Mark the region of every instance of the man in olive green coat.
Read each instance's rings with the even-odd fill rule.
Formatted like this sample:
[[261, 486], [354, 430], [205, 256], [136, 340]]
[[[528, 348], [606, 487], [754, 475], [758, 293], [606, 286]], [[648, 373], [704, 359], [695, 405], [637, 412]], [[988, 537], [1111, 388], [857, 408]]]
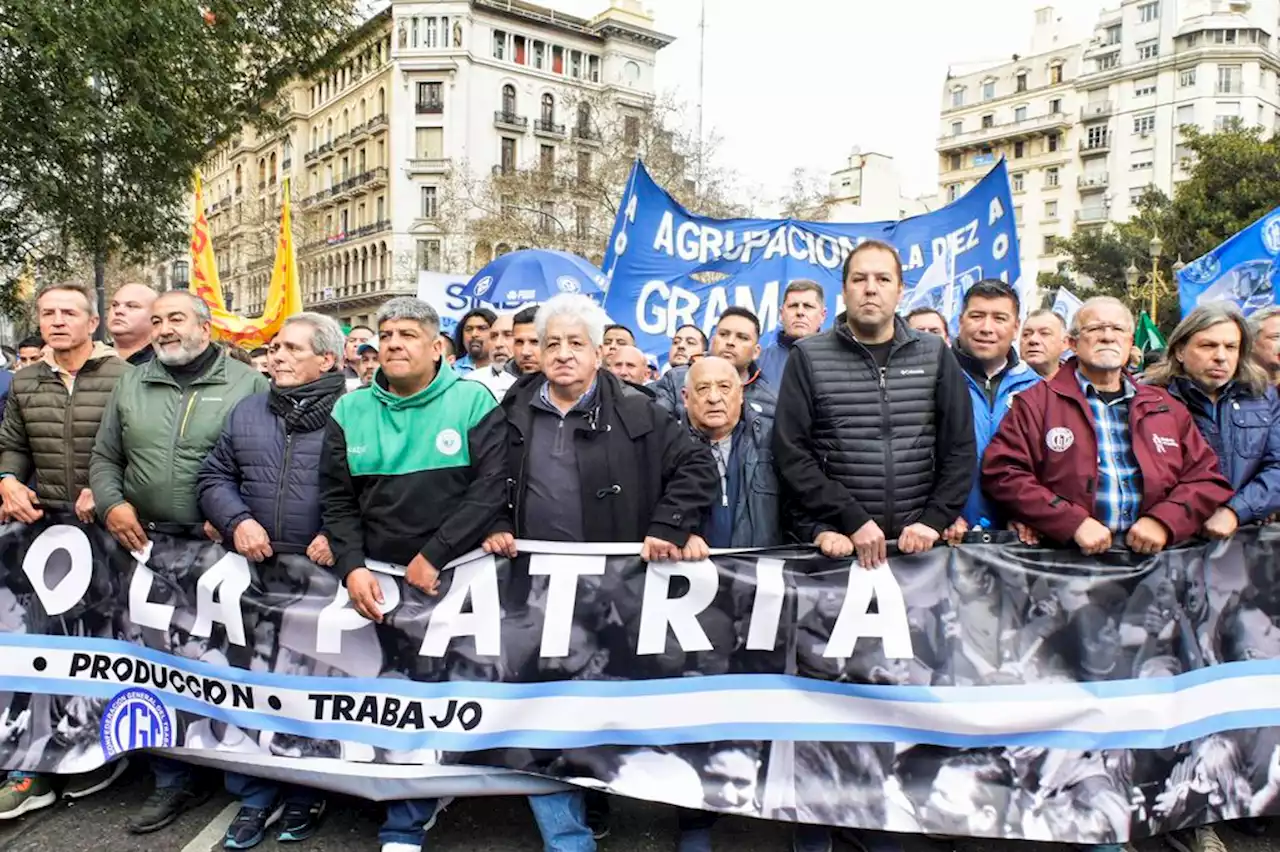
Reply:
[[[131, 368], [112, 350], [91, 338], [100, 321], [92, 292], [78, 285], [58, 283], [41, 288], [35, 300], [41, 335], [50, 348], [40, 361], [18, 371], [9, 391], [0, 433], [0, 517], [30, 525], [41, 520], [47, 510], [74, 511], [83, 523], [94, 520], [94, 502], [89, 486], [89, 458], [103, 410], [118, 379]], [[57, 798], [54, 776], [11, 770], [0, 789], [0, 820], [11, 819], [53, 804]], [[64, 779], [63, 798], [76, 799], [106, 788], [120, 776], [128, 761], [122, 759], [96, 770]], [[31, 701], [37, 717], [48, 696], [32, 695]], [[35, 474], [35, 490], [26, 485]]]
[[[170, 291], [157, 298], [152, 308], [152, 342], [156, 359], [121, 378], [108, 402], [93, 450], [90, 469], [90, 484], [98, 513], [110, 533], [130, 551], [140, 551], [147, 545], [147, 531], [161, 529], [198, 536], [203, 519], [197, 501], [197, 471], [220, 435], [226, 416], [242, 399], [268, 389], [267, 379], [250, 367], [223, 356], [221, 350], [211, 343], [211, 317], [208, 305], [189, 291]], [[164, 827], [208, 796], [199, 790], [186, 764], [157, 756], [152, 758], [157, 789], [128, 822], [131, 831], [144, 834]]]

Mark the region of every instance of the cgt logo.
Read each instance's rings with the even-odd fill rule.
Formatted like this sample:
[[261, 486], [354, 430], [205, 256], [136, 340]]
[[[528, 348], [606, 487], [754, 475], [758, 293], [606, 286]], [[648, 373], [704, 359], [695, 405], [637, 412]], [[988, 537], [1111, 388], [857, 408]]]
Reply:
[[129, 688], [117, 694], [104, 708], [100, 729], [100, 740], [104, 754], [109, 759], [126, 752], [134, 750], [170, 747], [174, 745], [174, 731], [169, 715], [161, 701], [150, 691], [138, 688]]

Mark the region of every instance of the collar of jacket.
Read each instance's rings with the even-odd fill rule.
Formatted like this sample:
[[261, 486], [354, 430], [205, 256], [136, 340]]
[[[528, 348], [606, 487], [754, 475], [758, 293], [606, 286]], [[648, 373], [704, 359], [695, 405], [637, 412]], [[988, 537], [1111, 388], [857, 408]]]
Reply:
[[[117, 355], [116, 351], [102, 341], [94, 341], [89, 355], [81, 369], [81, 372], [92, 369], [105, 359]], [[57, 363], [51, 350], [42, 357], [41, 362], [48, 366], [54, 374], [66, 373]]]
[[[631, 439], [635, 439], [653, 430], [654, 426], [653, 400], [646, 393], [622, 381], [601, 367], [598, 371], [596, 382], [597, 392], [595, 409], [599, 423], [599, 411], [612, 411]], [[509, 422], [523, 434], [527, 435], [529, 422], [532, 415], [531, 401], [540, 395], [542, 386], [548, 381], [541, 372], [523, 376], [518, 380], [501, 402]], [[627, 405], [628, 398], [640, 401], [642, 405]]]
[[1213, 408], [1219, 404], [1243, 398], [1253, 398], [1247, 387], [1233, 380], [1223, 387], [1215, 403], [1193, 380], [1186, 376], [1176, 376], [1170, 383], [1166, 389], [1171, 395], [1186, 405], [1193, 402], [1208, 408]]
[[753, 360], [748, 364], [747, 369], [748, 378], [743, 382], [744, 390], [760, 378], [762, 372], [756, 361]]
[[[758, 432], [763, 415], [757, 413], [744, 399], [740, 419], [736, 425], [732, 434], [735, 439], [749, 431], [754, 434]], [[693, 425], [689, 418], [687, 407], [681, 415], [681, 422], [696, 438], [704, 443], [710, 444], [710, 439], [704, 432]]]
[[[1087, 413], [1091, 411], [1076, 375], [1078, 367], [1078, 359], [1074, 356], [1061, 365], [1057, 375], [1046, 383], [1050, 389], [1059, 395], [1074, 399]], [[1121, 371], [1122, 382], [1126, 382], [1134, 387], [1134, 395], [1131, 400], [1133, 405], [1142, 405], [1167, 402], [1166, 389], [1142, 384], [1135, 384], [1129, 375]]]
[[980, 383], [985, 385], [989, 380], [997, 385], [1008, 375], [1016, 375], [1031, 369], [1019, 359], [1016, 349], [1011, 346], [1004, 367], [993, 376], [988, 376], [984, 367], [978, 360], [963, 349], [957, 339], [952, 349], [963, 370]]
[[[855, 338], [847, 322], [847, 312], [842, 312], [836, 319], [832, 331], [838, 340], [851, 349], [870, 357], [870, 352], [863, 343]], [[896, 351], [902, 346], [919, 339], [920, 333], [910, 328], [900, 316], [895, 315], [893, 320], [894, 328], [894, 334], [892, 340], [891, 353]]]
[[436, 362], [437, 373], [427, 387], [408, 397], [401, 397], [392, 392], [387, 385], [387, 379], [380, 368], [370, 386], [378, 401], [392, 411], [422, 407], [439, 398], [460, 379], [457, 373], [442, 357]]
[[[145, 383], [166, 384], [175, 387], [180, 387], [178, 381], [173, 378], [158, 357], [139, 368], [142, 372], [140, 380]], [[192, 381], [191, 385], [223, 384], [227, 383], [226, 361], [228, 357], [220, 353], [217, 357], [213, 358], [208, 369]], [[210, 342], [209, 347], [216, 347], [215, 343]]]
[[776, 338], [776, 343], [781, 347], [788, 350], [792, 349], [801, 338], [793, 337], [779, 327]]

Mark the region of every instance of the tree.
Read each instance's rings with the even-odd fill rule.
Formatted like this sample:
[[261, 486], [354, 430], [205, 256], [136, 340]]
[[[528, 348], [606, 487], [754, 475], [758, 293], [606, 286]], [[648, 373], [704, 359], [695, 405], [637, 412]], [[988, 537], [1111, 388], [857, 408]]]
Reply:
[[270, 124], [276, 112], [275, 95], [292, 77], [324, 67], [331, 49], [352, 26], [355, 0], [207, 0], [203, 9], [191, 0], [92, 0], [27, 0], [0, 4], [0, 238], [0, 277], [13, 280], [29, 260], [42, 266], [66, 268], [65, 257], [76, 248], [94, 257], [163, 255], [184, 241], [186, 196], [194, 170], [213, 145], [247, 123]]
[[[1180, 257], [1186, 263], [1206, 253], [1280, 204], [1280, 137], [1269, 136], [1260, 128], [1242, 126], [1238, 121], [1217, 132], [1207, 133], [1191, 125], [1182, 129], [1183, 145], [1190, 154], [1184, 164], [1189, 176], [1177, 185], [1172, 200], [1157, 190], [1149, 190], [1139, 202], [1137, 214], [1127, 222], [1080, 230], [1058, 245], [1068, 258], [1067, 270], [1082, 279], [1079, 296], [1110, 295], [1123, 299], [1136, 311], [1149, 310], [1150, 292], [1148, 283], [1152, 265], [1149, 246], [1153, 237], [1158, 235], [1164, 244], [1158, 263], [1165, 286], [1159, 297], [1157, 322], [1167, 333], [1181, 317], [1173, 266]], [[1129, 266], [1137, 267], [1142, 277], [1138, 287], [1131, 293], [1125, 277]]]
[[452, 269], [474, 271], [502, 251], [530, 247], [571, 251], [597, 263], [602, 262], [635, 159], [639, 156], [652, 177], [692, 212], [721, 217], [744, 215], [745, 211], [731, 201], [731, 177], [715, 164], [718, 140], [712, 137], [700, 150], [682, 105], [663, 97], [647, 108], [621, 107], [600, 93], [586, 93], [554, 103], [553, 112], [543, 114], [537, 155], [522, 162], [501, 164], [484, 173], [476, 173], [468, 162], [457, 163], [442, 187], [436, 221], [447, 244], [441, 263]]
[[826, 176], [798, 166], [792, 173], [792, 181], [787, 190], [779, 200], [779, 212], [782, 217], [795, 219], [824, 221], [837, 200], [830, 193], [828, 180]]

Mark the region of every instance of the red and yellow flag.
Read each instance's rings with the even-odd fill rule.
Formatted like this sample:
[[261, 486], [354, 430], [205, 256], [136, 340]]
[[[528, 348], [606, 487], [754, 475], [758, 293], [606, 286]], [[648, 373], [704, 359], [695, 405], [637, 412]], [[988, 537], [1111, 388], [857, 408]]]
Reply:
[[209, 304], [213, 317], [214, 337], [249, 349], [266, 345], [278, 332], [286, 318], [303, 310], [302, 294], [297, 273], [295, 252], [292, 236], [289, 180], [284, 181], [280, 226], [275, 261], [262, 315], [256, 318], [245, 318], [230, 312], [226, 308], [219, 281], [205, 214], [201, 181], [197, 174], [195, 188], [195, 215], [192, 232], [190, 289]]

